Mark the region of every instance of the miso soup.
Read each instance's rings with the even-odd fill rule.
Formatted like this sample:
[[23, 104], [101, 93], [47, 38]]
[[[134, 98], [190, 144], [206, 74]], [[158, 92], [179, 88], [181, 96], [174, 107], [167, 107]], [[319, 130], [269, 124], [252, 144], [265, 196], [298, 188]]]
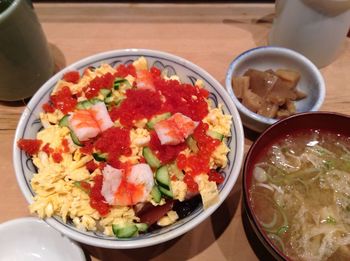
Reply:
[[332, 132], [320, 130], [305, 130], [296, 134], [284, 136], [271, 144], [260, 156], [254, 166], [253, 171], [252, 184], [250, 192], [250, 199], [253, 211], [262, 228], [271, 242], [292, 260], [350, 260], [350, 138]]

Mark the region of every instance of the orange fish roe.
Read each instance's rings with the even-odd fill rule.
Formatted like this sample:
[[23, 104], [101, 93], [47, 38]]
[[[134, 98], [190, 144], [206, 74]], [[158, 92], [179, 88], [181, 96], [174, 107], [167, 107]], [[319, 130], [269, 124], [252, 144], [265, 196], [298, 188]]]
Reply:
[[102, 89], [111, 89], [113, 85], [115, 77], [110, 73], [106, 73], [108, 74], [103, 74], [105, 75], [95, 77], [88, 85], [89, 86], [84, 87], [83, 90], [87, 99], [90, 99], [98, 95], [101, 88]]
[[165, 97], [165, 101], [163, 105], [163, 111], [169, 111], [173, 113], [179, 112], [189, 117], [195, 121], [199, 121], [203, 119], [208, 113], [208, 105], [206, 99], [209, 94], [207, 91], [196, 86], [193, 86], [189, 84], [182, 84], [175, 80], [171, 80], [167, 81], [161, 78], [157, 78], [154, 80], [154, 84], [157, 90]]
[[155, 152], [158, 159], [164, 164], [166, 164], [171, 162], [175, 160], [179, 153], [187, 147], [186, 143], [181, 143], [177, 145], [161, 145], [160, 141], [155, 131], [152, 131], [150, 134], [151, 138], [150, 143], [150, 148]]
[[116, 69], [116, 73], [114, 74], [116, 77], [120, 77], [124, 78], [128, 75], [133, 75], [131, 76], [136, 77], [136, 71], [135, 67], [131, 64], [127, 65], [121, 64]]
[[132, 152], [130, 146], [130, 136], [129, 134], [130, 130], [124, 128], [112, 127], [103, 132], [99, 138], [98, 138], [94, 144], [95, 149], [103, 153], [108, 153], [107, 159], [107, 163], [116, 168], [120, 167], [119, 157], [122, 155], [126, 156], [130, 156]]
[[44, 103], [42, 106], [42, 108], [45, 112], [49, 113], [53, 113], [55, 110], [55, 109], [51, 103], [47, 102], [48, 103]]
[[61, 143], [63, 148], [63, 152], [68, 153], [70, 151], [69, 146], [68, 140], [66, 139], [62, 139]]
[[74, 84], [78, 83], [80, 79], [80, 75], [78, 71], [72, 71], [65, 73], [63, 76], [63, 80], [67, 81], [68, 82], [74, 83]]
[[59, 152], [54, 152], [53, 154], [52, 152], [52, 157], [54, 161], [54, 162], [59, 163], [63, 160], [62, 154]]
[[119, 119], [121, 124], [128, 127], [133, 127], [134, 121], [141, 120], [145, 118], [149, 119], [160, 111], [162, 102], [159, 93], [149, 90], [129, 89], [126, 93], [126, 98], [119, 107], [115, 107], [111, 110], [110, 114], [112, 121]]
[[39, 151], [40, 147], [42, 143], [42, 141], [37, 139], [19, 139], [21, 140], [17, 141], [17, 146], [22, 150], [26, 152], [27, 154], [32, 155], [37, 154]]
[[91, 155], [93, 152], [94, 145], [94, 141], [93, 140], [89, 140], [84, 142], [83, 143], [83, 147], [80, 148], [80, 152], [87, 155]]
[[60, 110], [65, 114], [74, 110], [77, 104], [77, 102], [76, 98], [74, 98], [69, 87], [65, 86], [55, 94], [50, 97], [52, 103], [54, 107]]
[[46, 143], [42, 148], [41, 150], [47, 154], [48, 155], [49, 155], [55, 151], [51, 148], [49, 143]]
[[102, 175], [98, 175], [93, 178], [94, 183], [90, 190], [90, 195], [89, 193], [90, 199], [90, 206], [98, 211], [101, 216], [104, 216], [108, 214], [110, 210], [110, 206], [106, 203], [105, 199], [101, 193], [102, 186], [103, 182], [103, 177]]
[[200, 174], [209, 174], [210, 170], [209, 162], [212, 154], [216, 147], [220, 144], [219, 140], [211, 138], [210, 136], [206, 135], [209, 125], [201, 122], [194, 131], [193, 136], [197, 143], [198, 149], [198, 153], [187, 157], [181, 153], [177, 158], [177, 165], [180, 169], [185, 170], [185, 175], [184, 182], [188, 185], [189, 189], [194, 189], [197, 187], [193, 184], [194, 182], [194, 177]]

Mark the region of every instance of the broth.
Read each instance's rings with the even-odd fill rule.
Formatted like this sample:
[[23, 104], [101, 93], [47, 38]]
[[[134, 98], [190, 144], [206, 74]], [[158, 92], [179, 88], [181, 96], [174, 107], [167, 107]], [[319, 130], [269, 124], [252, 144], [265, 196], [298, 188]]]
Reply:
[[282, 137], [275, 142], [260, 156], [253, 169], [252, 185], [250, 191], [250, 199], [253, 211], [261, 227], [265, 231], [267, 236], [285, 255], [294, 260], [350, 260], [350, 138], [332, 132], [320, 130], [309, 130]]

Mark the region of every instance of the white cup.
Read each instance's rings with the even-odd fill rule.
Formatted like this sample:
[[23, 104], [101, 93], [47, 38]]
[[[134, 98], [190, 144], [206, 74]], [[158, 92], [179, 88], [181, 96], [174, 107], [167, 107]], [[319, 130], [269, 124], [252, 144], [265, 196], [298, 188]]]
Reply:
[[350, 27], [350, 0], [276, 0], [276, 16], [271, 30], [269, 36], [269, 44], [289, 48], [301, 53], [307, 57], [318, 67], [323, 67], [331, 63], [339, 54], [341, 50], [348, 31]]

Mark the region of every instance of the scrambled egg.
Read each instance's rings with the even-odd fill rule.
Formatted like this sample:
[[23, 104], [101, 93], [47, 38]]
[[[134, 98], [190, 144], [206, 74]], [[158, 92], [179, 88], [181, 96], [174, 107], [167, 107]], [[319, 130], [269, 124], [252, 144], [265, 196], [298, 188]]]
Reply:
[[174, 199], [176, 199], [180, 201], [184, 201], [186, 197], [187, 193], [187, 187], [186, 183], [180, 180], [175, 180], [177, 181], [171, 181], [171, 184], [170, 184]]
[[225, 136], [226, 137], [230, 136], [230, 130], [232, 123], [232, 116], [230, 115], [224, 115], [222, 109], [223, 104], [219, 104], [218, 108], [210, 109], [208, 114], [203, 120], [203, 122], [207, 123], [209, 126], [209, 130], [211, 130], [221, 134]]
[[171, 211], [167, 212], [166, 216], [165, 216], [161, 218], [157, 221], [157, 225], [162, 226], [167, 226], [172, 224], [176, 222], [179, 218], [179, 217], [175, 211]]
[[208, 180], [208, 175], [206, 175], [202, 174], [195, 177], [195, 181], [197, 182], [199, 191], [201, 195], [203, 205], [204, 209], [205, 209], [219, 202], [219, 194], [216, 183]]
[[224, 168], [228, 165], [227, 164], [228, 160], [227, 155], [230, 150], [227, 146], [226, 143], [222, 142], [223, 143], [220, 143], [218, 147], [217, 146], [210, 158], [210, 160], [209, 165], [211, 169], [215, 169], [219, 167]]

